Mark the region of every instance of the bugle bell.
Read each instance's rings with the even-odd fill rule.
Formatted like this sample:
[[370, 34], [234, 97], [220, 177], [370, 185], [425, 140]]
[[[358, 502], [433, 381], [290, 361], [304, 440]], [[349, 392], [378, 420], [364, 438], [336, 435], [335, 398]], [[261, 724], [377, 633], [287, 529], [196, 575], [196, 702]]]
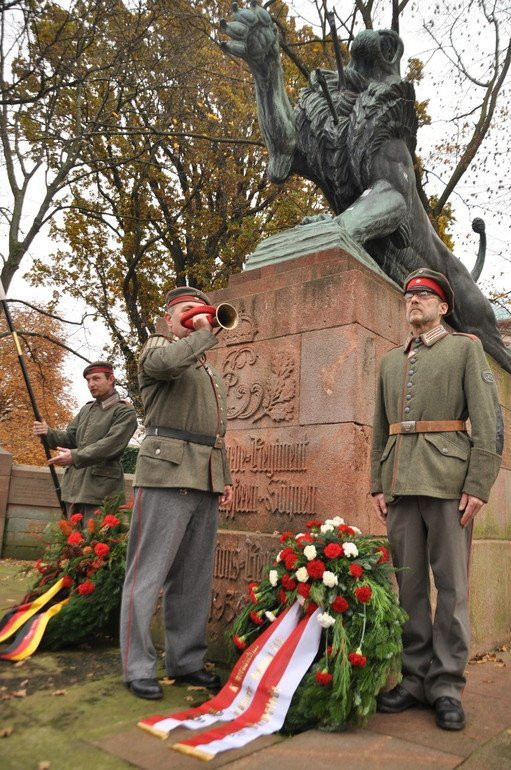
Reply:
[[194, 307], [186, 311], [182, 314], [180, 322], [185, 328], [194, 329], [193, 320], [193, 316], [205, 314], [209, 316], [210, 323], [213, 327], [218, 326], [226, 330], [233, 329], [239, 324], [239, 317], [235, 308], [230, 303], [222, 302], [218, 306], [202, 305]]

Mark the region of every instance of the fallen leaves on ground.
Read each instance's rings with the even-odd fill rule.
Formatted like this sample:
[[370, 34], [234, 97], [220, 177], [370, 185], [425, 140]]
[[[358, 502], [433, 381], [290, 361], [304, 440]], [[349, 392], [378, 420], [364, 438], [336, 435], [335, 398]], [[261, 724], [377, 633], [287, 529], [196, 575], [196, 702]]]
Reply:
[[492, 652], [487, 652], [485, 653], [480, 653], [475, 655], [469, 660], [469, 664], [473, 665], [476, 664], [494, 663], [497, 667], [505, 667], [506, 665], [502, 658], [498, 657], [496, 653]]

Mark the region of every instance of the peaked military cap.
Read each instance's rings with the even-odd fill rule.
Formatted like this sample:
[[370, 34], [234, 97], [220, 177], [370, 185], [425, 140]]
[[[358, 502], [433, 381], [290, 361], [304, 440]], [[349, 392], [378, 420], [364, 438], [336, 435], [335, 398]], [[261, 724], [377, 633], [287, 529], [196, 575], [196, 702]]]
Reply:
[[107, 375], [113, 375], [113, 366], [110, 362], [106, 361], [96, 361], [89, 364], [83, 371], [83, 376], [85, 379], [87, 375], [97, 372], [102, 372]]
[[193, 287], [183, 286], [185, 287], [177, 287], [169, 291], [166, 296], [165, 307], [167, 309], [171, 306], [181, 302], [192, 301], [197, 302], [201, 302], [207, 305], [212, 305], [207, 295], [201, 291]]
[[408, 275], [404, 282], [403, 287], [404, 292], [425, 289], [429, 289], [439, 296], [442, 300], [448, 304], [448, 315], [453, 312], [455, 299], [453, 290], [448, 280], [442, 273], [426, 268], [421, 268]]

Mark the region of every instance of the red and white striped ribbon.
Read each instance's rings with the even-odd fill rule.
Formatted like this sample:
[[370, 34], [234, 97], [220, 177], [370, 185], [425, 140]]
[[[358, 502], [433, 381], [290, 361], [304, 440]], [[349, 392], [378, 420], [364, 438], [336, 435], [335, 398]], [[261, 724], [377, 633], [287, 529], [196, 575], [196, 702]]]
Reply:
[[313, 615], [302, 619], [298, 625], [293, 629], [272, 660], [262, 677], [249, 705], [231, 722], [217, 727], [191, 739], [172, 745], [175, 750], [206, 760], [213, 759], [217, 753], [235, 748], [240, 748], [258, 737], [276, 732], [282, 727], [293, 695], [298, 685], [312, 663], [319, 647], [322, 629], [316, 618], [322, 610], [318, 608]]
[[191, 729], [199, 729], [219, 721], [231, 721], [235, 719], [247, 709], [252, 701], [260, 681], [271, 662], [298, 623], [301, 608], [297, 601], [292, 607], [284, 611], [243, 653], [235, 665], [227, 682], [217, 696], [198, 707], [165, 716], [157, 715], [142, 720], [138, 723], [139, 727], [160, 737], [165, 738], [171, 730], [179, 726], [184, 726]]

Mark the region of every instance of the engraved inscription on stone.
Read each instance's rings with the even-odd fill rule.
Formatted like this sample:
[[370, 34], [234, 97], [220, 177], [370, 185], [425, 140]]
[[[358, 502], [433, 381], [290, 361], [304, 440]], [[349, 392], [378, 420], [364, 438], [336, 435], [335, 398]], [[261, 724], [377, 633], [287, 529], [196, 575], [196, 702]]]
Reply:
[[273, 443], [257, 437], [249, 436], [250, 446], [247, 448], [233, 440], [227, 448], [230, 467], [232, 473], [242, 473], [246, 470], [254, 472], [263, 472], [268, 478], [272, 478], [276, 472], [284, 472], [307, 471], [306, 454], [308, 442], [307, 437], [303, 441], [289, 442], [283, 442], [277, 438]]
[[283, 515], [290, 517], [297, 515], [311, 516], [316, 514], [317, 486], [302, 482], [297, 477], [292, 480], [281, 476], [291, 474], [299, 476], [307, 476], [308, 469], [307, 458], [307, 449], [309, 442], [307, 436], [298, 441], [287, 441], [277, 438], [272, 442], [251, 434], [245, 442], [231, 438], [227, 449], [231, 471], [234, 476], [234, 493], [230, 505], [222, 509], [227, 519], [235, 519], [236, 515], [257, 514], [258, 512]]
[[259, 366], [257, 379], [250, 379], [250, 367], [255, 365], [259, 358], [251, 347], [241, 347], [233, 350], [226, 356], [223, 367], [223, 376], [228, 388], [228, 406], [227, 415], [229, 419], [251, 419], [253, 423], [266, 416], [277, 422], [293, 420], [295, 407], [295, 398], [297, 390], [296, 365], [293, 355], [288, 351], [276, 351], [271, 356], [269, 371], [261, 372]]
[[[213, 597], [211, 609], [209, 634], [213, 640], [220, 639], [220, 629], [224, 630], [231, 623], [248, 601], [247, 586], [252, 581], [258, 581], [262, 578], [263, 568], [271, 561], [278, 549], [278, 544], [275, 540], [265, 539], [262, 544], [247, 537], [244, 541], [234, 535], [234, 538], [220, 538], [216, 548], [213, 576]], [[238, 546], [232, 544], [232, 539], [238, 542]], [[221, 620], [221, 626], [216, 626]]]

